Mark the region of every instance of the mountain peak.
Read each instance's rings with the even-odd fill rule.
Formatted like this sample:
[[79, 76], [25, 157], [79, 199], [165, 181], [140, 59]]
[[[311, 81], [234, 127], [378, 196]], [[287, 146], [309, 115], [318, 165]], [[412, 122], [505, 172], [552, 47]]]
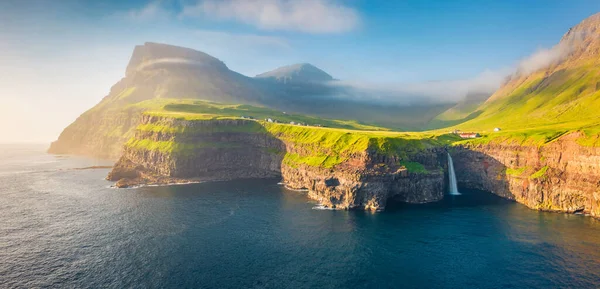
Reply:
[[567, 33], [562, 38], [558, 46], [563, 50], [566, 51], [571, 61], [578, 60], [592, 59], [596, 60], [600, 51], [600, 13], [597, 13], [585, 19], [580, 23], [569, 29]]
[[219, 68], [227, 68], [225, 64], [218, 59], [203, 52], [188, 48], [166, 44], [150, 42], [147, 42], [142, 45], [137, 45], [134, 49], [133, 53], [127, 68], [127, 75], [137, 70], [158, 64], [173, 64], [184, 65], [209, 66]]
[[324, 71], [311, 64], [307, 63], [299, 63], [295, 64], [281, 67], [271, 71], [257, 75], [256, 78], [267, 79], [273, 80], [278, 82], [289, 83], [323, 82], [327, 82], [335, 79], [330, 75]]

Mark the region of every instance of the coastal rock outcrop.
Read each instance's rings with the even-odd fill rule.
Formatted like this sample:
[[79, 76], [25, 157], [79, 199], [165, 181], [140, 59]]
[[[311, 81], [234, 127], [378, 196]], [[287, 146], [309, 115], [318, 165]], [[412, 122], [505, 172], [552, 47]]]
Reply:
[[[338, 209], [354, 209], [380, 210], [384, 208], [388, 199], [392, 198], [409, 203], [421, 203], [442, 200], [445, 187], [443, 166], [445, 162], [443, 149], [435, 148], [418, 149], [409, 153], [401, 152], [383, 153], [368, 145], [362, 150], [340, 150], [315, 143], [298, 141], [290, 131], [277, 131], [282, 125], [297, 129], [300, 136], [306, 133], [302, 130], [315, 130], [321, 128], [305, 128], [288, 125], [262, 123], [252, 120], [233, 119], [211, 120], [187, 120], [160, 116], [144, 115], [135, 135], [125, 146], [123, 155], [108, 176], [109, 180], [117, 181], [117, 187], [124, 187], [143, 184], [160, 184], [178, 182], [224, 180], [244, 178], [264, 178], [281, 177], [286, 186], [293, 189], [307, 189], [309, 197], [318, 201], [325, 206]], [[412, 172], [401, 163], [408, 160], [421, 169]]]
[[[442, 200], [445, 191], [444, 178], [444, 173], [442, 169], [416, 173], [410, 172], [405, 168], [397, 165], [393, 159], [389, 162], [381, 162], [381, 159], [373, 158], [366, 155], [357, 156], [335, 170], [303, 165], [297, 167], [284, 164], [281, 169], [282, 178], [287, 186], [294, 189], [307, 189], [309, 197], [328, 207], [342, 209], [360, 208], [370, 210], [378, 210], [383, 209], [389, 199], [410, 203], [424, 203]], [[434, 151], [429, 151], [428, 156], [437, 169], [439, 154]]]
[[563, 136], [548, 144], [541, 146], [504, 143], [456, 146], [451, 152], [455, 163], [457, 179], [461, 186], [489, 191], [505, 198], [512, 199], [534, 209], [572, 213], [583, 212], [600, 218], [600, 169], [600, 148], [584, 146], [576, 142], [582, 135], [578, 131]]

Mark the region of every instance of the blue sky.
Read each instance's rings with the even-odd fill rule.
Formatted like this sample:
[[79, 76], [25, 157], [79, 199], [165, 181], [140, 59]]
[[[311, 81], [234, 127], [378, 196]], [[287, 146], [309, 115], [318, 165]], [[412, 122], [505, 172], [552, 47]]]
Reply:
[[[421, 84], [431, 81], [466, 81], [504, 73], [532, 54], [555, 45], [567, 30], [585, 18], [600, 11], [600, 0], [527, 0], [481, 1], [404, 0], [390, 1], [360, 0], [160, 0], [156, 1], [2, 0], [0, 6], [0, 63], [0, 123], [6, 124], [6, 118], [20, 118], [26, 129], [13, 129], [10, 139], [29, 140], [51, 140], [82, 112], [97, 103], [123, 75], [134, 45], [148, 41], [169, 43], [201, 50], [221, 59], [232, 69], [250, 76], [292, 63], [309, 62], [342, 80], [387, 86]], [[28, 115], [44, 116], [55, 119], [33, 139], [28, 129], [40, 125]]]

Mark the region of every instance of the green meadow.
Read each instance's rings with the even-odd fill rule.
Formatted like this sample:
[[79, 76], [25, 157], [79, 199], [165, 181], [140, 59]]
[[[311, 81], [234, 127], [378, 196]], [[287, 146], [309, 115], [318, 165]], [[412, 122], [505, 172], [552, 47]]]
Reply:
[[[283, 156], [283, 161], [290, 165], [306, 165], [332, 168], [344, 162], [354, 154], [367, 151], [384, 155], [397, 155], [402, 160], [400, 164], [406, 167], [409, 171], [421, 173], [428, 171], [422, 165], [411, 160], [411, 156], [425, 149], [448, 145], [461, 139], [457, 135], [432, 132], [394, 132], [387, 129], [351, 121], [333, 120], [286, 113], [258, 106], [222, 104], [195, 100], [182, 100], [159, 99], [142, 102], [133, 106], [144, 109], [147, 115], [164, 117], [166, 119], [147, 124], [138, 125], [137, 130], [143, 132], [157, 132], [174, 134], [175, 139], [170, 141], [156, 141], [132, 138], [125, 145], [134, 149], [156, 150], [171, 154], [187, 155], [200, 148], [213, 147], [227, 147], [227, 144], [217, 143], [185, 143], [176, 140], [178, 136], [184, 136], [178, 139], [185, 140], [185, 134], [229, 132], [265, 133], [289, 143], [301, 146], [306, 152], [302, 155], [288, 153]], [[236, 125], [220, 124], [213, 120], [233, 120], [244, 120]], [[181, 121], [193, 121], [196, 125], [181, 125]], [[270, 119], [278, 122], [269, 122], [264, 119]], [[306, 125], [291, 124], [291, 122], [304, 124]]]
[[[463, 143], [483, 144], [492, 142], [528, 145], [542, 145], [552, 142], [564, 134], [576, 131], [581, 131], [585, 135], [577, 141], [582, 145], [589, 146], [600, 146], [600, 66], [585, 63], [577, 66], [568, 66], [552, 73], [544, 72], [537, 72], [523, 79], [512, 86], [505, 86], [474, 112], [478, 116], [444, 130], [458, 129], [464, 131], [470, 131], [479, 132], [483, 137], [479, 139], [463, 141]], [[495, 127], [501, 128], [501, 132], [494, 132]]]

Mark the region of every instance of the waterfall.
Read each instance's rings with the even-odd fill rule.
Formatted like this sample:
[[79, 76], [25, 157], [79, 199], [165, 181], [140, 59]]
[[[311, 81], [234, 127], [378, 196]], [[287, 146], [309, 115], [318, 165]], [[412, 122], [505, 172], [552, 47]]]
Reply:
[[449, 153], [447, 154], [448, 158], [448, 163], [449, 179], [450, 195], [460, 195], [459, 190], [458, 192], [456, 177], [455, 173], [452, 159]]

